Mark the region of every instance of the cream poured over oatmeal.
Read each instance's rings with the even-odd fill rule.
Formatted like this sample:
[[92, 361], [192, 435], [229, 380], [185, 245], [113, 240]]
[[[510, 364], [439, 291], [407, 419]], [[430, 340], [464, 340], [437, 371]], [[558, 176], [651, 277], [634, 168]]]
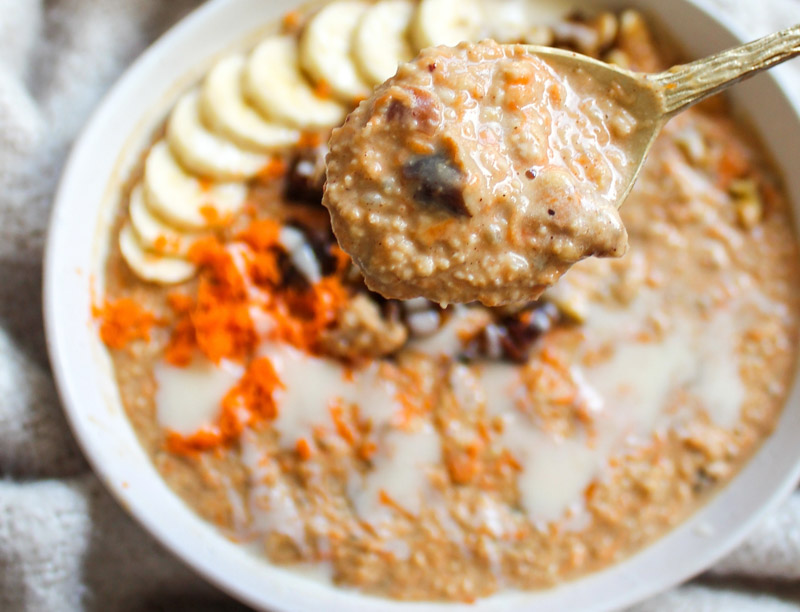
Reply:
[[330, 211], [336, 238], [364, 272], [368, 287], [390, 298], [425, 297], [441, 303], [478, 301], [491, 305], [535, 299], [573, 264], [589, 256], [623, 256], [627, 247], [627, 236], [616, 207], [639, 162], [629, 152], [641, 127], [623, 102], [626, 93], [536, 56], [524, 47], [486, 42], [428, 49], [404, 66], [349, 116], [343, 127], [333, 130], [324, 203]]

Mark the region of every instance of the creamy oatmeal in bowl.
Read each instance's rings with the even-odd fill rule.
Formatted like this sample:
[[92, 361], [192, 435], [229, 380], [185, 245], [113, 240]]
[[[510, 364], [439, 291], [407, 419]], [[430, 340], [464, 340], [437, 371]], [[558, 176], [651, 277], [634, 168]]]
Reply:
[[[639, 70], [655, 71], [674, 61], [673, 50], [653, 37], [645, 18], [634, 10], [570, 18], [545, 26], [535, 20], [508, 33], [484, 31], [466, 15], [456, 39], [425, 16], [438, 15], [437, 1], [360, 3], [336, 0], [317, 10], [292, 12], [252, 49], [220, 58], [201, 81], [181, 97], [133, 170], [107, 239], [109, 246], [95, 308], [97, 332], [108, 347], [122, 404], [143, 448], [169, 487], [222, 534], [280, 566], [312, 568], [340, 587], [393, 599], [471, 602], [498, 593], [544, 589], [617, 564], [680, 524], [732, 479], [776, 425], [792, 379], [798, 323], [797, 245], [786, 195], [765, 156], [722, 101], [714, 101], [674, 119], [659, 139], [627, 204], [620, 214], [628, 232], [629, 251], [622, 259], [582, 261], [537, 302], [495, 309], [474, 304], [444, 308], [424, 300], [387, 300], [368, 290], [357, 269], [336, 243], [322, 198], [328, 135], [389, 70], [430, 44], [491, 36], [502, 42], [538, 42], [574, 49]], [[392, 23], [391, 59], [366, 51], [375, 23]]]

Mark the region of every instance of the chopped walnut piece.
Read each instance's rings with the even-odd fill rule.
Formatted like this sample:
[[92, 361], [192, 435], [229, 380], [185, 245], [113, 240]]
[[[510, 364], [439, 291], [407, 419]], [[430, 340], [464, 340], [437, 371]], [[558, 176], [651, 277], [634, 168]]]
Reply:
[[343, 309], [335, 326], [326, 332], [321, 339], [322, 348], [328, 354], [350, 360], [366, 357], [372, 358], [387, 355], [399, 349], [406, 341], [408, 333], [404, 325], [399, 322], [388, 320], [382, 317], [380, 307], [366, 295], [358, 294]]
[[741, 227], [746, 230], [750, 230], [761, 222], [763, 215], [763, 204], [756, 181], [750, 179], [733, 180], [729, 188], [729, 192], [736, 207], [737, 219]]

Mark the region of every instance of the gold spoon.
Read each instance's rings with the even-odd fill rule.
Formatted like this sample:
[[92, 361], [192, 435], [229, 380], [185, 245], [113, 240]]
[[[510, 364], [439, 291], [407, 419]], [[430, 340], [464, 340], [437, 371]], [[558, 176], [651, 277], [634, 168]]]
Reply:
[[569, 71], [582, 71], [599, 83], [622, 88], [634, 103], [626, 109], [635, 116], [640, 127], [629, 148], [630, 158], [636, 161], [626, 187], [615, 204], [620, 206], [629, 193], [642, 167], [648, 152], [663, 126], [672, 116], [736, 83], [790, 59], [800, 54], [800, 24], [789, 28], [748, 43], [690, 63], [675, 66], [661, 73], [651, 74], [636, 73], [574, 52], [539, 46], [527, 46], [530, 52]]

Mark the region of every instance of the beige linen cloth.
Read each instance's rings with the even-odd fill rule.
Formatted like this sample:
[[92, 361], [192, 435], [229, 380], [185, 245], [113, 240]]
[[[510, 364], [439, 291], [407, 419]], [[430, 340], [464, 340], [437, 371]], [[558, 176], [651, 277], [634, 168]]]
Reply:
[[[93, 610], [104, 611], [242, 609], [239, 605], [200, 579], [169, 554], [119, 508], [89, 470], [66, 425], [48, 366], [41, 320], [41, 263], [46, 224], [53, 193], [71, 142], [97, 102], [126, 66], [157, 36], [196, 5], [199, 0], [0, 0], [0, 612]], [[637, 607], [636, 611], [756, 611], [800, 610], [800, 492], [766, 519], [743, 545], [703, 577]], [[800, 0], [714, 0], [754, 36], [800, 21]], [[800, 96], [800, 67], [796, 67], [796, 90]]]

